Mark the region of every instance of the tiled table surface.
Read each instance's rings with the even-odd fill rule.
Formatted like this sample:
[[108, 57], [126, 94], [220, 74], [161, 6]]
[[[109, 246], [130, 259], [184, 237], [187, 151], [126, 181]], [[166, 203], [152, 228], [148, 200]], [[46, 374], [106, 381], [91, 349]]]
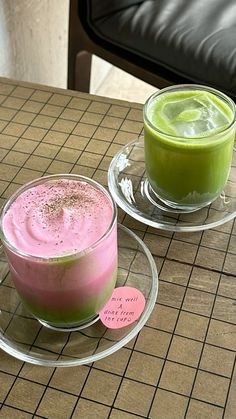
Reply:
[[[236, 339], [236, 226], [233, 220], [216, 229], [193, 233], [171, 233], [147, 227], [119, 211], [119, 219], [142, 238], [153, 254], [159, 273], [159, 294], [153, 313], [142, 331], [128, 345], [109, 357], [91, 364], [70, 368], [47, 368], [21, 362], [0, 350], [0, 418], [41, 418], [118, 419], [146, 418], [159, 419], [232, 419], [236, 417], [236, 374], [235, 361]], [[142, 132], [142, 109], [141, 105], [48, 87], [0, 79], [0, 205], [23, 183], [46, 174], [61, 173], [75, 173], [92, 177], [107, 186], [107, 170], [112, 157], [120, 148]]]

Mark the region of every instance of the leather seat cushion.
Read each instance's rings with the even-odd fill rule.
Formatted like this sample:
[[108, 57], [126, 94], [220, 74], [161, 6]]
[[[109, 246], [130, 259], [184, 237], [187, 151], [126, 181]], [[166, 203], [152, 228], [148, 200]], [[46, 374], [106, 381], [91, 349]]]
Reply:
[[89, 27], [95, 33], [97, 38], [107, 42], [111, 45], [117, 46], [140, 57], [162, 66], [194, 82], [212, 85], [224, 91], [232, 96], [236, 97], [236, 0], [119, 0], [90, 0]]

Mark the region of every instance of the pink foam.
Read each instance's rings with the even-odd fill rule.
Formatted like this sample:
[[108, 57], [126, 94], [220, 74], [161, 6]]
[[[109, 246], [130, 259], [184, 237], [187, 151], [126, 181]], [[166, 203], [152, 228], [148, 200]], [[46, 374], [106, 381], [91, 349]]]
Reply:
[[22, 193], [13, 203], [5, 215], [3, 221], [3, 230], [6, 237], [11, 244], [20, 250], [35, 256], [41, 256], [54, 257], [74, 253], [86, 249], [94, 243], [105, 234], [111, 223], [113, 210], [112, 204], [108, 197], [94, 187], [82, 181], [67, 179], [61, 180], [52, 180], [40, 185], [34, 187]]

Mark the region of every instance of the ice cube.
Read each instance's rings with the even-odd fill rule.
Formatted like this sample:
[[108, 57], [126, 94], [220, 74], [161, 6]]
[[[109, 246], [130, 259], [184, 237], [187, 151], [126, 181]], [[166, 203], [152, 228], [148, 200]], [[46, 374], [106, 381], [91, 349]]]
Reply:
[[191, 121], [187, 122], [183, 121], [177, 121], [171, 124], [175, 127], [176, 134], [185, 137], [192, 137], [197, 136], [209, 130], [209, 125], [208, 121], [200, 120], [194, 120], [196, 121]]
[[202, 107], [202, 104], [198, 101], [196, 100], [197, 96], [193, 96], [193, 97], [185, 99], [181, 99], [177, 101], [172, 102], [168, 102], [163, 106], [163, 110], [162, 111], [164, 116], [170, 121], [175, 119], [178, 117], [185, 111], [197, 109]]
[[206, 120], [208, 120], [212, 129], [220, 127], [228, 123], [228, 119], [226, 117], [218, 107], [212, 102], [213, 103], [209, 103], [207, 107], [202, 108], [201, 117], [201, 119]]
[[170, 125], [176, 130], [176, 134], [186, 137], [191, 137], [198, 136], [214, 129], [218, 128], [227, 124], [228, 120], [219, 107], [206, 95], [205, 94], [193, 96], [189, 98], [167, 103], [163, 107], [162, 111], [163, 115]]

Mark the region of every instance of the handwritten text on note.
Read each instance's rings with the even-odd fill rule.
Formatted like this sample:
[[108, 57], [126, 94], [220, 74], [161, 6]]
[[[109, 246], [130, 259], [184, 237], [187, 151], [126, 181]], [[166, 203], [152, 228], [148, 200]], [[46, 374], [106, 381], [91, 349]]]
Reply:
[[137, 289], [132, 287], [125, 286], [116, 288], [115, 288], [110, 299], [100, 312], [99, 315], [100, 319], [105, 326], [112, 329], [118, 329], [131, 324], [139, 318], [143, 311], [145, 306], [145, 298], [143, 294]]

